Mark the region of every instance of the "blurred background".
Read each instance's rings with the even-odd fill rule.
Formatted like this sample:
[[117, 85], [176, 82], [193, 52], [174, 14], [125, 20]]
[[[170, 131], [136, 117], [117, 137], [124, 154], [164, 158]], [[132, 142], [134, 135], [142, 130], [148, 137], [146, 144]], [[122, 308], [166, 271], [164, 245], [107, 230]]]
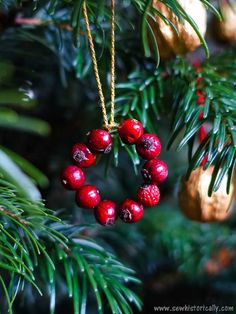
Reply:
[[[27, 187], [26, 193], [36, 195], [40, 193], [48, 208], [55, 210], [58, 215], [73, 224], [84, 225], [83, 234], [94, 239], [105, 248], [119, 256], [120, 260], [135, 270], [142, 284], [133, 288], [141, 298], [144, 305], [142, 313], [154, 313], [154, 306], [165, 305], [202, 305], [235, 306], [232, 313], [236, 313], [236, 258], [235, 254], [236, 236], [236, 223], [234, 211], [226, 221], [209, 223], [194, 222], [184, 216], [178, 204], [178, 196], [181, 177], [186, 173], [188, 158], [187, 147], [178, 152], [173, 149], [165, 149], [170, 136], [172, 121], [172, 113], [167, 95], [159, 107], [157, 94], [156, 105], [159, 115], [146, 123], [146, 127], [155, 131], [163, 143], [161, 158], [168, 164], [169, 172], [168, 180], [161, 185], [161, 200], [157, 207], [146, 209], [143, 219], [137, 225], [128, 225], [118, 222], [113, 228], [105, 228], [98, 225], [90, 211], [78, 208], [74, 201], [74, 195], [63, 188], [59, 179], [61, 170], [71, 162], [69, 153], [72, 145], [85, 139], [86, 133], [90, 130], [101, 126], [101, 114], [97, 99], [97, 92], [91, 65], [91, 60], [85, 36], [81, 36], [77, 45], [69, 22], [71, 11], [70, 3], [49, 8], [47, 1], [43, 1], [33, 10], [34, 3], [24, 0], [20, 6], [1, 3], [0, 19], [0, 168], [9, 180], [24, 188], [25, 175], [29, 176], [37, 186], [36, 190]], [[118, 83], [126, 82], [131, 71], [151, 71], [155, 66], [154, 58], [145, 58], [138, 30], [141, 20], [141, 14], [130, 1], [121, 1], [117, 6], [117, 58], [116, 62]], [[120, 148], [119, 159], [119, 167], [115, 167], [113, 159], [108, 156], [102, 157], [94, 168], [87, 170], [87, 181], [99, 187], [104, 198], [110, 198], [118, 202], [129, 196], [135, 197], [137, 187], [141, 182], [141, 177], [135, 174], [132, 160], [124, 148]], [[93, 31], [99, 60], [99, 65], [108, 97], [109, 63], [105, 60], [109, 59], [109, 24], [102, 14], [92, 18], [94, 25]], [[213, 14], [209, 13], [206, 40], [210, 50], [210, 61], [215, 55], [230, 50], [234, 56], [234, 40], [226, 41], [219, 40]], [[49, 313], [48, 298], [29, 295], [23, 303], [20, 292], [15, 303], [14, 313]], [[55, 313], [68, 314], [73, 313], [73, 307], [60, 291]], [[206, 57], [204, 50], [201, 46], [197, 51], [187, 54], [184, 58], [190, 64], [197, 61], [204, 61]], [[97, 313], [94, 297], [91, 296], [87, 313]], [[118, 120], [130, 113], [118, 105], [117, 114]], [[171, 66], [175, 59], [171, 59], [161, 63], [160, 69]], [[118, 96], [122, 94], [122, 86], [118, 86]], [[137, 166], [138, 174], [143, 163]], [[14, 167], [21, 169], [19, 174]], [[140, 119], [134, 111], [134, 117]]]

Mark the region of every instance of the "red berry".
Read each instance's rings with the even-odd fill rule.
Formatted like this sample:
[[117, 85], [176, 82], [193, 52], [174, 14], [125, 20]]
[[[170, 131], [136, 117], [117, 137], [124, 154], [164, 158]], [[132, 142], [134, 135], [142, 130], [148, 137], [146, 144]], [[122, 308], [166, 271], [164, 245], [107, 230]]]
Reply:
[[73, 165], [68, 165], [63, 171], [61, 177], [62, 183], [64, 187], [70, 190], [79, 189], [83, 184], [85, 180], [85, 175], [83, 171], [79, 168]]
[[154, 134], [143, 134], [137, 142], [136, 145], [136, 149], [139, 155], [143, 158], [148, 160], [156, 158], [160, 153], [161, 151], [161, 143], [158, 137]]
[[198, 104], [201, 104], [205, 102], [205, 97], [203, 96], [199, 96], [197, 102], [198, 100]]
[[79, 207], [88, 208], [92, 208], [96, 207], [99, 203], [101, 198], [100, 197], [100, 193], [97, 188], [93, 185], [83, 185], [76, 193], [76, 201]]
[[89, 167], [95, 163], [96, 161], [96, 155], [93, 154], [87, 146], [86, 144], [82, 143], [77, 143], [79, 144], [75, 144], [72, 148], [71, 155], [72, 155], [72, 159], [75, 161], [78, 166], [83, 168]]
[[159, 189], [156, 184], [144, 184], [138, 189], [137, 196], [138, 201], [144, 206], [150, 207], [158, 204], [160, 199], [160, 193]]
[[193, 63], [193, 67], [197, 67], [197, 68], [201, 65], [200, 61], [196, 61]]
[[110, 225], [114, 225], [115, 221], [117, 218], [117, 207], [115, 203], [109, 200], [104, 200], [99, 203], [99, 204], [95, 209], [94, 214], [97, 221], [102, 225], [106, 226]]
[[143, 177], [146, 182], [159, 183], [163, 182], [166, 179], [168, 175], [168, 168], [165, 162], [161, 160], [153, 159], [148, 161], [144, 164], [144, 165], [141, 171]]
[[144, 131], [143, 126], [141, 122], [135, 119], [130, 119], [132, 118], [128, 119], [127, 119], [122, 122], [119, 127], [118, 130], [119, 135], [123, 142], [127, 144], [133, 144], [143, 135]]
[[204, 97], [204, 95], [202, 91], [198, 90], [197, 89], [196, 94], [198, 97]]
[[140, 220], [142, 217], [144, 213], [144, 210], [142, 206], [136, 202], [131, 199], [126, 199], [121, 205], [119, 209], [119, 215], [122, 221], [126, 223], [134, 223]]
[[91, 150], [97, 153], [108, 153], [111, 151], [112, 147], [112, 138], [110, 134], [106, 130], [100, 129], [94, 129], [88, 133], [88, 143]]
[[202, 76], [198, 76], [200, 77], [197, 77], [196, 81], [197, 83], [202, 82], [200, 81], [204, 78]]

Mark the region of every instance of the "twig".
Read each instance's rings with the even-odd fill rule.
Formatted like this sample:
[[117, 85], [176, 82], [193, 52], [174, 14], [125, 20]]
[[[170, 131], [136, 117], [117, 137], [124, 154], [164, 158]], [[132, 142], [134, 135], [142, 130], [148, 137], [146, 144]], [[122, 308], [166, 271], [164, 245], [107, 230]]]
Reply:
[[57, 23], [56, 23], [53, 21], [47, 21], [37, 18], [26, 18], [16, 17], [15, 20], [15, 24], [20, 25], [24, 25], [39, 26], [43, 26], [54, 25], [59, 27], [68, 31], [73, 31], [73, 29], [69, 24], [61, 23], [63, 24]]
[[11, 212], [1, 207], [0, 208], [0, 212], [4, 213], [6, 215], [18, 220], [19, 222], [25, 225], [29, 225], [31, 224], [27, 221], [19, 217], [18, 215], [14, 214]]

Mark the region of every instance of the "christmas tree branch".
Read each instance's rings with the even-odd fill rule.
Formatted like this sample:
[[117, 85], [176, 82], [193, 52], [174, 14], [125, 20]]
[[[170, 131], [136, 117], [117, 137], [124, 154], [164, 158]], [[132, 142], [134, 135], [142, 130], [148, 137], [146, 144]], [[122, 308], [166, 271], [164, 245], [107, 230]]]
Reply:
[[[209, 190], [209, 195], [218, 189], [224, 176], [228, 176], [227, 190], [229, 190], [234, 171], [236, 159], [236, 146], [235, 135], [236, 113], [235, 109], [236, 95], [234, 87], [235, 75], [235, 68], [234, 53], [228, 52], [227, 54], [214, 58], [200, 65], [196, 74], [195, 67], [187, 66], [187, 72], [183, 71], [183, 68], [179, 68], [179, 73], [175, 72], [185, 84], [179, 93], [176, 89], [176, 94], [172, 97], [179, 100], [176, 105], [176, 112], [173, 127], [173, 131], [169, 145], [184, 131], [182, 138], [177, 148], [180, 151], [187, 143], [189, 146], [189, 151], [190, 162], [188, 172], [188, 176], [192, 170], [200, 166], [206, 156], [205, 170], [213, 163], [215, 166]], [[206, 137], [193, 154], [194, 139], [200, 128], [205, 123], [208, 129]], [[219, 62], [218, 58], [223, 59], [227, 59], [228, 64]], [[198, 85], [201, 89], [201, 95], [199, 96]], [[172, 80], [172, 86], [177, 84]], [[227, 67], [230, 63], [231, 68]], [[198, 83], [200, 78], [200, 86]], [[201, 104], [199, 106], [199, 99]]]
[[[15, 22], [25, 25], [29, 25], [37, 27], [42, 25], [42, 19], [37, 17], [37, 13], [40, 12], [40, 17], [42, 14], [42, 9], [47, 17], [45, 21], [45, 25], [53, 25], [61, 31], [60, 29], [72, 30], [73, 32], [74, 41], [77, 42], [81, 34], [81, 30], [84, 26], [82, 15], [82, 5], [84, 0], [70, 1], [60, 0], [52, 0], [43, 3], [36, 1], [32, 4], [28, 4], [29, 8], [32, 10], [30, 18], [26, 17], [16, 17]], [[146, 57], [151, 57], [153, 49], [150, 47], [155, 47], [154, 51], [157, 61], [159, 60], [159, 54], [157, 41], [154, 35], [150, 23], [150, 19], [153, 19], [156, 14], [167, 24], [171, 25], [174, 31], [178, 32], [175, 24], [155, 8], [153, 8], [151, 0], [132, 0], [131, 4], [136, 11], [140, 15], [141, 25], [141, 32], [140, 36], [142, 40], [144, 50]], [[103, 0], [99, 1], [86, 0], [87, 5], [90, 18], [93, 22], [95, 31], [93, 36], [98, 36], [99, 31], [104, 32], [107, 28], [108, 23], [105, 22], [110, 19], [111, 12]], [[165, 5], [177, 16], [178, 20], [182, 23], [186, 22], [189, 23], [198, 36], [205, 50], [207, 56], [209, 56], [209, 52], [207, 44], [204, 38], [201, 34], [194, 20], [186, 12], [177, 0], [166, 0]], [[0, 3], [0, 7], [7, 8], [8, 9], [16, 7], [20, 9], [21, 5], [23, 5], [23, 1], [15, 1], [10, 0]], [[221, 16], [216, 7], [209, 0], [201, 0], [204, 5], [210, 10], [221, 20]], [[66, 7], [68, 12], [62, 18], [58, 18], [60, 11]], [[122, 11], [116, 18], [117, 27], [121, 28], [119, 24], [119, 20], [122, 16]], [[121, 4], [117, 3], [118, 11]], [[68, 21], [71, 21], [69, 26]], [[151, 34], [151, 41], [149, 34]]]
[[[154, 69], [151, 70], [139, 69], [130, 74], [128, 81], [117, 85], [118, 94], [117, 99], [117, 113], [124, 116], [128, 115], [140, 119], [148, 130], [152, 132], [161, 113], [174, 112], [173, 118], [172, 131], [169, 142], [168, 147], [172, 146], [173, 142], [178, 140], [177, 150], [180, 150], [187, 145], [189, 146], [189, 162], [188, 175], [195, 169], [201, 165], [206, 156], [205, 169], [214, 164], [215, 166], [209, 191], [209, 195], [218, 189], [223, 179], [224, 175], [228, 175], [228, 191], [234, 173], [236, 158], [236, 140], [235, 136], [236, 114], [235, 106], [236, 100], [236, 95], [234, 85], [236, 74], [236, 64], [234, 58], [234, 53], [233, 51], [221, 56], [213, 57], [201, 65], [197, 69], [181, 58], [162, 66], [158, 70]], [[197, 135], [202, 125], [206, 125], [207, 131], [207, 137], [199, 144], [196, 143]], [[135, 151], [131, 157], [135, 165], [135, 155]]]
[[104, 305], [104, 298], [106, 299], [113, 313], [133, 313], [130, 306], [132, 302], [141, 310], [141, 302], [134, 292], [124, 285], [128, 283], [139, 283], [139, 280], [135, 278], [134, 271], [126, 267], [118, 261], [114, 255], [109, 253], [101, 246], [81, 234], [82, 227], [69, 226], [56, 217], [54, 212], [45, 208], [41, 202], [32, 202], [17, 195], [13, 185], [1, 179], [0, 196], [0, 249], [1, 257], [0, 268], [6, 279], [0, 281], [5, 292], [10, 313], [16, 296], [23, 289], [26, 299], [31, 298], [27, 293], [28, 289], [22, 288], [26, 285], [32, 285], [39, 293], [50, 296], [50, 312], [55, 313], [57, 287], [63, 285], [67, 287], [68, 295], [73, 301], [75, 314], [80, 313], [85, 313], [89, 286], [93, 290], [97, 303], [98, 312], [102, 314]]

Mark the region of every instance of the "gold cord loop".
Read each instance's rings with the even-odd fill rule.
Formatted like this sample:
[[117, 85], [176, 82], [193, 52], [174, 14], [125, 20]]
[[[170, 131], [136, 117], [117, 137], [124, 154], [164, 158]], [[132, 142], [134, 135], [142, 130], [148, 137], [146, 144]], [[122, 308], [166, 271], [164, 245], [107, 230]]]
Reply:
[[110, 123], [107, 116], [106, 104], [101, 81], [99, 73], [98, 66], [95, 49], [90, 27], [86, 5], [86, 1], [83, 2], [83, 13], [88, 40], [90, 49], [94, 72], [98, 90], [104, 123], [104, 127], [109, 131], [118, 126], [115, 122], [115, 0], [111, 0], [111, 108]]
[[115, 0], [111, 0], [111, 111], [110, 124], [112, 125], [116, 122], [114, 121], [115, 115]]

